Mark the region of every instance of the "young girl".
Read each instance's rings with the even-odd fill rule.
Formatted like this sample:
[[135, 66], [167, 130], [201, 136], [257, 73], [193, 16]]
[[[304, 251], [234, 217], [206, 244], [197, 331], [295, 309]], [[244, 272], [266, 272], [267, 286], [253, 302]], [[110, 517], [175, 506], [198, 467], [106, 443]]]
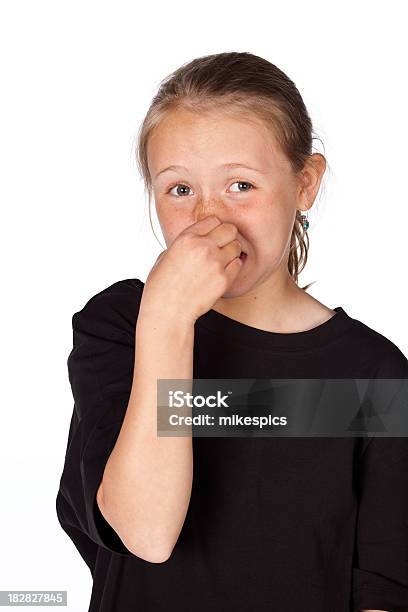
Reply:
[[153, 194], [167, 249], [158, 257], [144, 284], [139, 278], [120, 280], [96, 294], [72, 317], [74, 345], [68, 360], [69, 376], [75, 401], [57, 503], [58, 519], [89, 567], [94, 579], [89, 612], [359, 612], [363, 610], [408, 611], [408, 438], [401, 437], [158, 436], [158, 381], [165, 379], [408, 379], [408, 361], [393, 342], [353, 317], [342, 307], [329, 308], [298, 286], [298, 276], [306, 262], [308, 249], [307, 212], [315, 201], [325, 170], [325, 156], [312, 152], [312, 123], [295, 84], [273, 64], [252, 54], [231, 52], [202, 57], [184, 65], [163, 82], [147, 113], [139, 135], [138, 160], [150, 199]]

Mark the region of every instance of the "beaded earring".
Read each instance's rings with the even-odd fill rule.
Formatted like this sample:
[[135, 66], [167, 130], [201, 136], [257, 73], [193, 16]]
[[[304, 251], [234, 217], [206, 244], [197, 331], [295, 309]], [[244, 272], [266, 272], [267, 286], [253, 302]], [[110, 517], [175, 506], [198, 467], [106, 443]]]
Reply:
[[306, 232], [308, 230], [309, 226], [308, 214], [306, 210], [306, 214], [301, 214], [300, 216], [302, 223], [303, 228]]

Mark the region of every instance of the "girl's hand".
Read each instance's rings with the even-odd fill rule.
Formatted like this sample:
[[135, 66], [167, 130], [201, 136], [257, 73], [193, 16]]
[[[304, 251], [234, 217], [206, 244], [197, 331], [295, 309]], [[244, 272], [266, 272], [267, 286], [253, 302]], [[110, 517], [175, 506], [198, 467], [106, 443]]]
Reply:
[[184, 229], [167, 249], [159, 255], [147, 278], [140, 307], [144, 312], [157, 314], [162, 318], [168, 316], [173, 320], [182, 319], [193, 324], [196, 319], [209, 310], [214, 304], [228, 289], [240, 270], [242, 263], [240, 258], [241, 244], [237, 238], [238, 230], [234, 224], [221, 222], [217, 217], [212, 215], [205, 218]]

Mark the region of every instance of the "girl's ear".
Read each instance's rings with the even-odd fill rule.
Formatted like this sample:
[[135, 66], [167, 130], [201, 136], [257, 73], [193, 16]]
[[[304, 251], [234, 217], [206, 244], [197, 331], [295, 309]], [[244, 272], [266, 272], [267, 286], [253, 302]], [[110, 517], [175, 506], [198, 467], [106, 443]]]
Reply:
[[297, 207], [301, 210], [307, 210], [312, 206], [319, 190], [320, 186], [326, 167], [326, 159], [321, 153], [312, 153], [307, 159], [303, 168], [299, 174], [300, 178]]

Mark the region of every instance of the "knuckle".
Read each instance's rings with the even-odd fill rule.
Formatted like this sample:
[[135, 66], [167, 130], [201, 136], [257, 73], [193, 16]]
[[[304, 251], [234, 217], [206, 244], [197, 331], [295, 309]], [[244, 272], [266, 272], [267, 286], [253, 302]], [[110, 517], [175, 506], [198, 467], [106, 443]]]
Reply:
[[214, 262], [215, 266], [215, 270], [217, 274], [217, 276], [221, 276], [223, 277], [225, 273], [225, 270], [224, 265], [222, 261], [218, 259], [215, 259]]
[[194, 236], [192, 233], [185, 231], [183, 231], [178, 235], [177, 240], [182, 244], [188, 244], [193, 240]]
[[217, 247], [214, 243], [210, 238], [204, 237], [204, 240], [200, 241], [200, 245], [202, 249], [203, 254], [209, 256], [215, 253]]
[[236, 225], [231, 222], [226, 222], [225, 225], [234, 235], [237, 235], [238, 231], [238, 229]]

